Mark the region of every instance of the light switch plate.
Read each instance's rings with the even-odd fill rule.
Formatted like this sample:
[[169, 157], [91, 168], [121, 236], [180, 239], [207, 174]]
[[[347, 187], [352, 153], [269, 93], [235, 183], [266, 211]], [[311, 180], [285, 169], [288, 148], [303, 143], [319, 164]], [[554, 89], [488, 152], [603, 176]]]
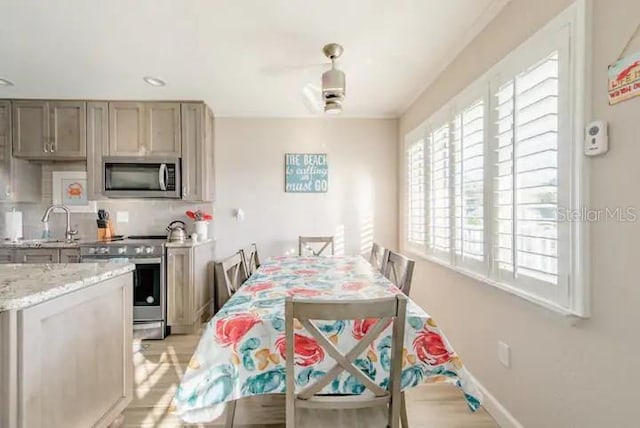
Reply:
[[129, 215], [128, 211], [117, 211], [116, 214], [116, 222], [119, 223], [128, 223], [129, 221]]
[[504, 342], [500, 341], [498, 341], [498, 359], [501, 364], [506, 367], [510, 367], [510, 349], [509, 345]]

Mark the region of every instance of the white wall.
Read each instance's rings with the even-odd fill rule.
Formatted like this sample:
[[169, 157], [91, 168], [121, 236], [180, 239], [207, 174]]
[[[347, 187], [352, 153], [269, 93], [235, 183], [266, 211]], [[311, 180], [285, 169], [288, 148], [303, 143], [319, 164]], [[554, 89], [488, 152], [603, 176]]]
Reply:
[[[592, 317], [586, 321], [564, 318], [507, 293], [426, 261], [418, 263], [411, 296], [427, 309], [439, 323], [471, 371], [525, 427], [540, 428], [550, 427], [567, 428], [637, 427], [640, 422], [640, 410], [637, 403], [637, 390], [640, 380], [637, 366], [640, 353], [640, 287], [638, 283], [638, 243], [640, 239], [640, 223], [602, 222], [591, 224]], [[614, 61], [638, 23], [640, 2], [636, 0], [593, 0], [592, 94], [592, 117], [609, 121], [611, 151], [605, 156], [587, 160], [590, 171], [590, 205], [594, 208], [640, 206], [640, 193], [637, 189], [640, 178], [640, 97], [615, 106], [607, 104], [607, 65]], [[401, 118], [399, 136], [403, 136], [569, 4], [569, 0], [512, 0], [494, 20], [419, 98]], [[497, 340], [505, 340], [512, 348], [512, 367], [504, 368], [497, 361]], [[631, 52], [640, 50], [640, 39], [632, 44]]]
[[[356, 254], [369, 249], [373, 239], [385, 245], [395, 247], [397, 240], [397, 120], [383, 119], [285, 119], [259, 118], [217, 118], [215, 124], [216, 183], [217, 187], [215, 229], [217, 240], [217, 256], [221, 258], [230, 255], [241, 247], [256, 241], [262, 256], [278, 255], [297, 250], [298, 235], [336, 235], [336, 253]], [[284, 193], [284, 157], [285, 153], [328, 153], [329, 191], [323, 194]], [[237, 222], [233, 213], [238, 207], [245, 211], [245, 221]]]

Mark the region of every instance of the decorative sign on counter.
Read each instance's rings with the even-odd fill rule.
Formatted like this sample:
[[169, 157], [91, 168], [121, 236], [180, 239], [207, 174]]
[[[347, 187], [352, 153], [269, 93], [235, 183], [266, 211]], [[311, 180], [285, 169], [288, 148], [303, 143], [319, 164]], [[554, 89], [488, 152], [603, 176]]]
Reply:
[[295, 193], [326, 193], [328, 190], [328, 167], [326, 154], [295, 154], [287, 153], [285, 156], [285, 191]]

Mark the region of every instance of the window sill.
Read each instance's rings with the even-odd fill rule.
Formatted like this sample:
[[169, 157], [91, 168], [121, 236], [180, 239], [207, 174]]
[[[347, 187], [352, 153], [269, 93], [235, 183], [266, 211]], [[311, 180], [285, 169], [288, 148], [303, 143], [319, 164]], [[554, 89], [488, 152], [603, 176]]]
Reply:
[[483, 283], [487, 284], [504, 291], [517, 296], [531, 303], [535, 304], [555, 313], [568, 317], [579, 319], [587, 319], [587, 316], [583, 316], [567, 308], [558, 305], [553, 302], [538, 297], [525, 292], [510, 285], [491, 279], [462, 267], [452, 265], [441, 259], [410, 248], [406, 248], [406, 252], [412, 256], [419, 259], [434, 263]]

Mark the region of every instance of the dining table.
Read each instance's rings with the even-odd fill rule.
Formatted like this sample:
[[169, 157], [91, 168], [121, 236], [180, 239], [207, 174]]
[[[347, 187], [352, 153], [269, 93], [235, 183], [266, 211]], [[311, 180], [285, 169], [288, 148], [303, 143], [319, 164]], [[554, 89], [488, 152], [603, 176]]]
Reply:
[[[220, 418], [228, 401], [265, 394], [283, 394], [286, 389], [285, 357], [286, 353], [284, 303], [287, 296], [299, 296], [309, 299], [327, 299], [364, 300], [392, 296], [402, 292], [361, 256], [306, 257], [282, 256], [266, 259], [259, 268], [205, 325], [198, 345], [175, 393], [170, 410], [187, 423], [205, 423]], [[426, 311], [409, 298], [407, 308], [401, 379], [402, 390], [433, 382], [448, 382], [457, 385], [472, 412], [480, 408], [482, 397], [478, 387], [438, 325]], [[300, 324], [295, 321], [295, 388], [305, 388], [332, 368], [335, 362]], [[355, 361], [356, 366], [378, 385], [385, 389], [388, 385], [391, 362], [391, 325]], [[318, 321], [317, 326], [341, 352], [350, 351], [378, 320], [352, 320]], [[322, 394], [361, 394], [365, 392], [363, 384], [349, 372], [344, 372], [322, 390]]]

